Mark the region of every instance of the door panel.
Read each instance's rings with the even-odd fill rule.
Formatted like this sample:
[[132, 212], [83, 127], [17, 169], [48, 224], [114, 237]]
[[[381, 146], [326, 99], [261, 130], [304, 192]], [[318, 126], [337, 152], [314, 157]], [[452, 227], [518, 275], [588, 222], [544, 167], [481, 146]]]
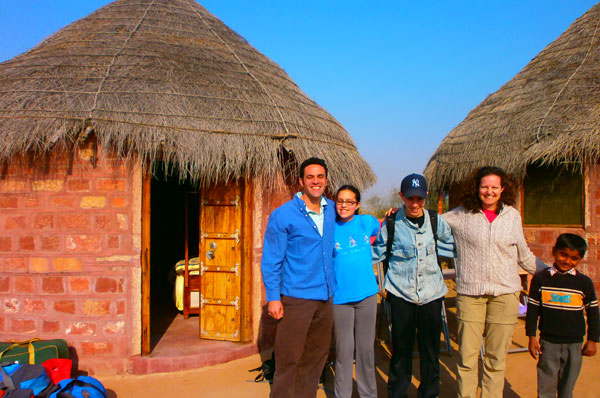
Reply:
[[221, 340], [240, 341], [240, 317], [242, 241], [241, 233], [242, 229], [242, 210], [241, 195], [242, 187], [240, 183], [218, 184], [202, 190], [201, 194], [200, 215], [200, 256], [201, 278], [200, 315], [200, 338]]

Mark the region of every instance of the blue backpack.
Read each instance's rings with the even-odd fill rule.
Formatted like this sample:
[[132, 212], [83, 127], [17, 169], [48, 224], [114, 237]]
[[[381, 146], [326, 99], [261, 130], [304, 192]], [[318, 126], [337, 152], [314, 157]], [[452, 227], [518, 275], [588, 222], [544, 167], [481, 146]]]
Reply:
[[51, 386], [51, 382], [43, 365], [34, 365], [28, 364], [22, 365], [17, 363], [11, 364], [0, 364], [0, 388], [7, 391], [7, 393], [16, 394], [22, 390], [29, 390], [29, 394], [38, 395], [44, 392]]
[[49, 398], [106, 398], [107, 396], [106, 391], [102, 383], [93, 377], [89, 376], [79, 376], [75, 379], [65, 379], [61, 381], [55, 386], [53, 391], [49, 396]]

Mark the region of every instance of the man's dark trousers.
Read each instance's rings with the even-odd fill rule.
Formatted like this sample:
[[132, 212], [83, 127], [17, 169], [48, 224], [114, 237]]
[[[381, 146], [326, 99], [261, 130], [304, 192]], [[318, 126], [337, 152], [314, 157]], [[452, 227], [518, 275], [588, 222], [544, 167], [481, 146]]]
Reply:
[[438, 397], [440, 391], [439, 368], [439, 357], [442, 322], [441, 317], [442, 302], [443, 298], [438, 299], [423, 305], [417, 305], [406, 301], [388, 292], [387, 297], [391, 305], [392, 319], [392, 341], [393, 349], [388, 380], [388, 398], [403, 398], [408, 397], [408, 389], [411, 383], [412, 373], [413, 348], [416, 334], [420, 357], [420, 368], [421, 380], [417, 397], [422, 398], [431, 398]]
[[330, 350], [333, 319], [333, 306], [331, 300], [325, 301], [311, 300], [282, 296], [281, 299], [284, 311], [284, 317], [278, 322], [274, 348], [275, 358], [275, 373], [270, 398], [312, 398], [316, 397], [319, 379]]

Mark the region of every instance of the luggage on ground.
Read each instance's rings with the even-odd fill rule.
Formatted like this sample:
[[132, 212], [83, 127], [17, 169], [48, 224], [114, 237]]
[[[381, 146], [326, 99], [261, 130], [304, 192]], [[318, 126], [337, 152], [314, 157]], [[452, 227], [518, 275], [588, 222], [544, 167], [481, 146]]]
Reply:
[[75, 379], [67, 379], [63, 380], [56, 385], [48, 398], [105, 398], [107, 397], [105, 388], [100, 381], [93, 377], [89, 376], [79, 376]]
[[0, 342], [0, 362], [18, 362], [22, 364], [40, 364], [49, 359], [54, 358], [69, 358], [69, 352], [67, 343], [64, 339], [44, 340], [35, 338], [30, 340], [19, 342]]
[[41, 365], [19, 364], [10, 364], [4, 363], [0, 365], [0, 390], [4, 390], [5, 394], [3, 398], [15, 397], [43, 396], [53, 385], [46, 371], [45, 367]]

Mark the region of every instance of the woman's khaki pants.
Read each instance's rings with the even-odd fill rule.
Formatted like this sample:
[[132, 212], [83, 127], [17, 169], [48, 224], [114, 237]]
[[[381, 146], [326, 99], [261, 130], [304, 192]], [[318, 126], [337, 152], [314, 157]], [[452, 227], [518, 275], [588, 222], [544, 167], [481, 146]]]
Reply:
[[458, 398], [476, 398], [478, 383], [478, 359], [482, 343], [484, 343], [485, 351], [483, 362], [482, 391], [481, 398], [501, 398], [503, 393], [506, 356], [512, 340], [512, 336], [518, 317], [519, 292], [498, 296], [474, 296], [458, 295], [457, 303], [459, 357], [457, 368]]

